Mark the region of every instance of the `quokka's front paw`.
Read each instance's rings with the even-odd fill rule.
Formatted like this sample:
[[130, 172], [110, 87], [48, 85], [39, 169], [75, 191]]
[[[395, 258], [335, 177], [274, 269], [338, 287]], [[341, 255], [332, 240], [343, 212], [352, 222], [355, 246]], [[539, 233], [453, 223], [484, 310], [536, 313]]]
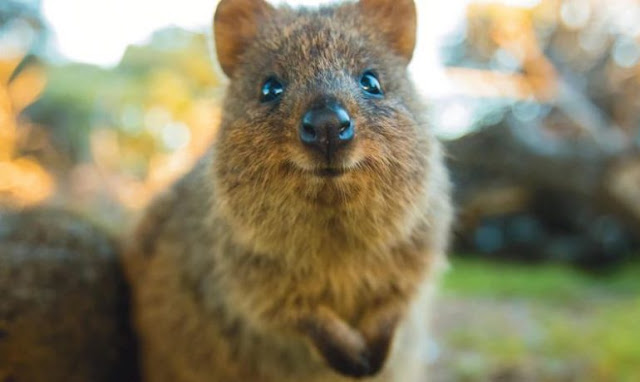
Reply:
[[337, 372], [346, 376], [358, 378], [374, 375], [379, 371], [381, 367], [372, 363], [377, 363], [378, 356], [374, 356], [366, 339], [360, 332], [350, 326], [331, 311], [326, 310], [304, 322], [302, 326], [303, 331], [328, 365]]
[[370, 375], [376, 375], [384, 366], [388, 356], [396, 329], [400, 320], [400, 313], [395, 310], [380, 311], [379, 314], [369, 316], [364, 319], [360, 326], [364, 338], [367, 344], [369, 355], [368, 359], [369, 363], [369, 371]]
[[370, 361], [371, 353], [359, 333], [358, 343], [346, 343], [342, 341], [337, 342], [330, 338], [321, 336], [317, 337], [314, 341], [316, 347], [329, 366], [337, 372], [346, 376], [358, 378], [372, 375], [372, 369]]

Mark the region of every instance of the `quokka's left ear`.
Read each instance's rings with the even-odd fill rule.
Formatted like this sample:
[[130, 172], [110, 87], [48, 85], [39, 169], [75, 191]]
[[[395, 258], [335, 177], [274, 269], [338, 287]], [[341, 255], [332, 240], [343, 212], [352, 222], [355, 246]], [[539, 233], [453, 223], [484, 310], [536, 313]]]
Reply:
[[413, 0], [360, 0], [358, 6], [367, 23], [371, 23], [377, 29], [381, 31], [386, 38], [386, 41], [389, 45], [396, 53], [410, 61], [413, 55], [416, 41], [417, 21], [417, 14], [415, 4]]

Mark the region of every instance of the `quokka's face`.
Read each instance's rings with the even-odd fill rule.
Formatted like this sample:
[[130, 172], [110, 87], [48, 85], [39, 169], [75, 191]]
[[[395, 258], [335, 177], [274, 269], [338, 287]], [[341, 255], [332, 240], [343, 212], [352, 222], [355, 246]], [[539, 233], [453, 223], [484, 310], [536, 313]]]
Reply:
[[332, 182], [362, 174], [371, 175], [393, 171], [405, 172], [402, 167], [415, 167], [419, 157], [424, 157], [423, 127], [408, 105], [414, 104], [412, 87], [408, 79], [406, 67], [412, 55], [415, 38], [415, 9], [412, 1], [363, 0], [359, 3], [312, 11], [299, 11], [288, 9], [275, 9], [260, 0], [225, 0], [217, 10], [215, 26], [218, 55], [223, 68], [231, 79], [224, 115], [220, 146], [231, 157], [244, 157], [242, 164], [252, 169], [288, 170], [292, 175]]

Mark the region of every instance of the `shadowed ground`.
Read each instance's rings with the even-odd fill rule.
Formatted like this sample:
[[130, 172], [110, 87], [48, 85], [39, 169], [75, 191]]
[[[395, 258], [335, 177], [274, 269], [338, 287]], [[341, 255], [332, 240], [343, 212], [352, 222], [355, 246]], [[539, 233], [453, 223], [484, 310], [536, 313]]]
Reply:
[[445, 285], [434, 311], [434, 332], [436, 336], [435, 362], [432, 368], [432, 381], [640, 381], [640, 267], [632, 265], [612, 275], [590, 276], [565, 268], [550, 266], [531, 267], [478, 262], [457, 261], [445, 281]]

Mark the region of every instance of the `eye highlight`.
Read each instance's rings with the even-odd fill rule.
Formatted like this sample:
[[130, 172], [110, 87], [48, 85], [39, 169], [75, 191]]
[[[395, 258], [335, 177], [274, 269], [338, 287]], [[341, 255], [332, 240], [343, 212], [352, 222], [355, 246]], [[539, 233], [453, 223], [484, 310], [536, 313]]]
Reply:
[[360, 78], [360, 85], [362, 89], [366, 94], [379, 97], [382, 97], [384, 93], [383, 94], [382, 88], [378, 79], [376, 75], [371, 71], [365, 71]]
[[273, 77], [269, 77], [264, 83], [261, 90], [261, 102], [264, 103], [272, 102], [277, 100], [281, 97], [284, 92], [284, 86], [277, 78]]

